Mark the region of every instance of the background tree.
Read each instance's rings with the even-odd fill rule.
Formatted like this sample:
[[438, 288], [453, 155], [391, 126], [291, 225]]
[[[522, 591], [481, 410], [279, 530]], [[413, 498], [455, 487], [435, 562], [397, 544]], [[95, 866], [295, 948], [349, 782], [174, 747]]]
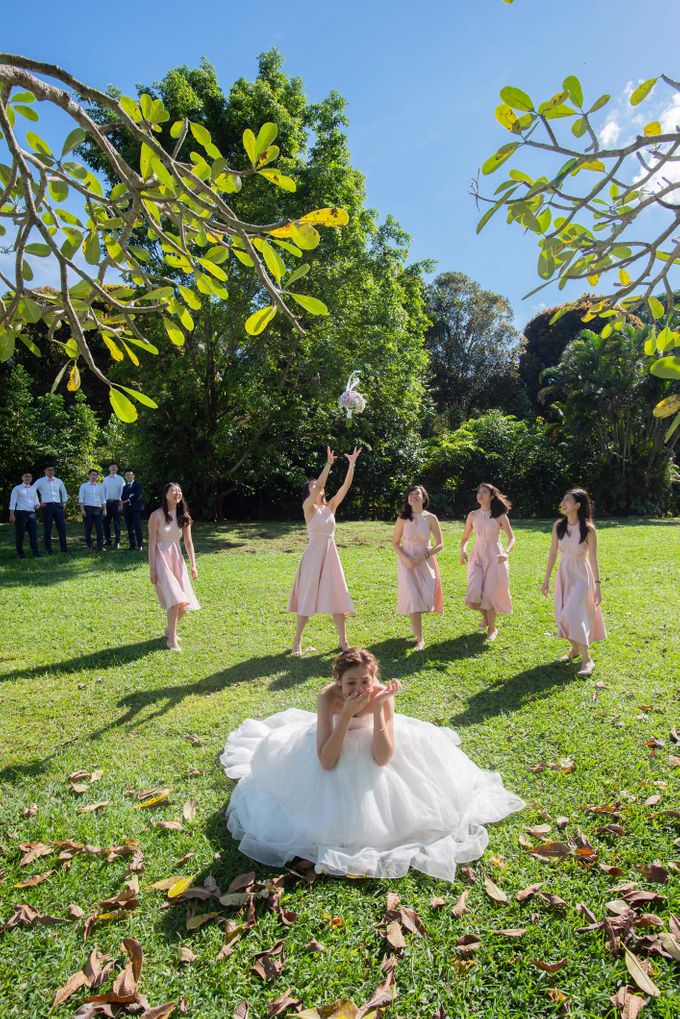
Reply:
[[517, 368], [520, 336], [514, 325], [512, 309], [507, 299], [481, 287], [462, 272], [445, 272], [426, 287], [426, 310], [431, 322], [426, 338], [426, 347], [429, 353], [433, 397], [437, 410], [448, 425], [456, 425], [474, 414], [494, 406], [509, 410], [520, 410]]

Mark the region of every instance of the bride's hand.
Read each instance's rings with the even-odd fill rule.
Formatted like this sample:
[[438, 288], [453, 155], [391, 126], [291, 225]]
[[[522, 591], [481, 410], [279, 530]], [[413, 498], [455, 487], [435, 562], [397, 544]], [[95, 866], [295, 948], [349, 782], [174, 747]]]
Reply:
[[373, 692], [373, 688], [369, 688], [365, 693], [353, 692], [344, 702], [342, 709], [342, 713], [347, 717], [353, 717], [369, 705]]
[[344, 454], [347, 459], [352, 466], [355, 466], [357, 459], [361, 452], [361, 448], [355, 446], [353, 453], [349, 454], [348, 452]]
[[386, 683], [384, 687], [372, 687], [373, 696], [371, 706], [375, 712], [379, 710], [388, 700], [393, 699], [396, 694], [402, 690], [402, 684], [398, 679], [394, 679]]
[[327, 462], [330, 466], [335, 462], [336, 457], [332, 449], [327, 444]]

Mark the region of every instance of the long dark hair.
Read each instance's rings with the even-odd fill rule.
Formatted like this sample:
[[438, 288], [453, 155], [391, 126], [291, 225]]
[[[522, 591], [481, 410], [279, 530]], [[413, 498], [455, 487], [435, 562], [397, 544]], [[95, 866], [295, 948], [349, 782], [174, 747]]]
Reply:
[[[574, 488], [569, 490], [564, 494], [571, 495], [577, 503], [578, 509], [578, 521], [580, 532], [580, 537], [579, 544], [586, 540], [590, 528], [594, 529], [594, 524], [592, 518], [592, 508], [590, 498], [587, 492], [581, 488]], [[568, 524], [568, 518], [564, 514], [557, 523], [557, 535], [559, 540], [564, 537]]]
[[481, 482], [477, 488], [484, 487], [490, 490], [491, 496], [490, 510], [492, 518], [496, 518], [504, 514], [508, 513], [512, 506], [512, 504], [508, 497], [501, 492], [497, 487], [487, 482]]
[[412, 509], [408, 501], [408, 496], [418, 488], [422, 493], [423, 499], [423, 508], [426, 509], [429, 505], [429, 494], [423, 485], [419, 484], [415, 484], [408, 487], [405, 493], [403, 505], [398, 511], [398, 517], [405, 520], [413, 520], [413, 514]]
[[[178, 526], [182, 528], [193, 523], [188, 506], [183, 496], [176, 505], [176, 514]], [[179, 487], [181, 492], [181, 486], [174, 482], [169, 482], [164, 485], [162, 493], [162, 508], [166, 522], [170, 523], [172, 518], [169, 510], [167, 498], [167, 493], [171, 487]]]

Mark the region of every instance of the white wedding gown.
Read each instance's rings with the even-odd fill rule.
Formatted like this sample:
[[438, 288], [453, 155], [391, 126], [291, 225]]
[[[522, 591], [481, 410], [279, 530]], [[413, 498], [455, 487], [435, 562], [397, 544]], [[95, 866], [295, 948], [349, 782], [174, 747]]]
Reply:
[[371, 751], [373, 720], [371, 714], [353, 719], [336, 766], [328, 772], [321, 767], [316, 750], [316, 715], [297, 709], [289, 709], [261, 721], [247, 719], [229, 736], [221, 761], [229, 778], [239, 779], [227, 807], [228, 829], [238, 841], [241, 852], [256, 861], [277, 867], [296, 856], [315, 862], [317, 871], [337, 875], [350, 874], [378, 878], [399, 878], [412, 867], [436, 878], [454, 881], [456, 864], [478, 859], [489, 843], [485, 823], [497, 821], [526, 806], [520, 798], [504, 788], [499, 774], [478, 768], [460, 749], [456, 732], [403, 715], [394, 716], [395, 752], [387, 766], [375, 764]]

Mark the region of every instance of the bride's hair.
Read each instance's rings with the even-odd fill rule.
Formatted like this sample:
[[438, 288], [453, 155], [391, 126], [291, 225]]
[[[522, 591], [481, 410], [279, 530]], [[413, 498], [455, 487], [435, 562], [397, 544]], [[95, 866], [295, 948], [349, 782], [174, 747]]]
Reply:
[[332, 674], [336, 683], [340, 683], [345, 672], [352, 668], [364, 665], [370, 668], [375, 678], [379, 679], [380, 675], [379, 664], [376, 657], [368, 650], [360, 648], [348, 648], [337, 656], [333, 664]]

